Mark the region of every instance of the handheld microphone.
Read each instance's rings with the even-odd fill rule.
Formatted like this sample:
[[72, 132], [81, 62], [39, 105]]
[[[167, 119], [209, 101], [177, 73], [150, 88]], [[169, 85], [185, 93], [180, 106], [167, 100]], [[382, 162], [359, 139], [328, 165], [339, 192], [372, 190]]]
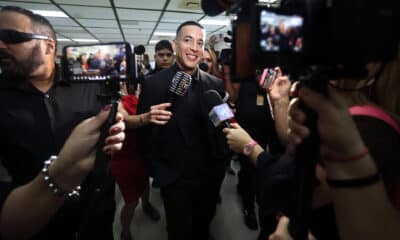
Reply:
[[134, 53], [137, 55], [143, 55], [145, 52], [145, 47], [143, 45], [139, 45], [135, 47], [134, 48]]
[[204, 71], [207, 72], [208, 72], [209, 68], [207, 64], [205, 62], [201, 62], [200, 64], [199, 62], [199, 68]]
[[205, 102], [207, 106], [210, 110], [208, 115], [211, 121], [215, 127], [217, 127], [224, 123], [225, 127], [231, 128], [230, 123], [229, 125], [229, 120], [233, 118], [234, 116], [228, 104], [224, 102], [217, 90], [209, 90], [205, 92], [204, 91]]
[[211, 16], [216, 16], [224, 11], [229, 8], [232, 4], [236, 2], [235, 0], [202, 0], [201, 3], [202, 10], [203, 10], [206, 15]]
[[171, 102], [174, 100], [176, 95], [179, 96], [184, 96], [187, 92], [191, 84], [192, 79], [191, 75], [181, 71], [178, 71], [174, 76], [170, 84], [169, 90], [170, 94], [170, 98]]

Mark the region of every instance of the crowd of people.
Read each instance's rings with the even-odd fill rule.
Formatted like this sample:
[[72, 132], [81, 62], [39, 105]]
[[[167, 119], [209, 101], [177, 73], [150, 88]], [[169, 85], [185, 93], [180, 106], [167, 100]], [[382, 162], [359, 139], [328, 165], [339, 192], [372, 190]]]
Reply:
[[[120, 84], [124, 94], [119, 104], [114, 124], [107, 130], [103, 149], [96, 150], [104, 123], [111, 109], [99, 99], [100, 83], [69, 84], [58, 81], [55, 62], [57, 44], [54, 29], [44, 17], [18, 7], [3, 7], [0, 11], [0, 115], [0, 161], [10, 178], [0, 178], [0, 239], [113, 239], [112, 226], [115, 212], [114, 191], [115, 183], [119, 186], [125, 203], [119, 217], [122, 228], [120, 239], [133, 239], [130, 226], [140, 198], [144, 212], [155, 222], [162, 217], [149, 198], [149, 175], [153, 178], [153, 187], [160, 188], [164, 208], [169, 240], [210, 239], [210, 224], [220, 198], [220, 190], [230, 160], [235, 157], [241, 164], [237, 188], [242, 204], [244, 223], [252, 230], [261, 229], [258, 239], [291, 239], [290, 223], [297, 201], [294, 189], [294, 156], [298, 147], [310, 134], [305, 106], [313, 110], [317, 116], [316, 124], [320, 139], [320, 160], [316, 167], [316, 176], [312, 202], [312, 218], [308, 239], [397, 239], [400, 235], [400, 161], [400, 112], [399, 83], [399, 56], [392, 61], [372, 63], [365, 66], [366, 74], [362, 79], [331, 79], [325, 96], [298, 83], [293, 83], [280, 67], [275, 67], [276, 77], [268, 87], [260, 86], [258, 74], [248, 81], [236, 82], [229, 64], [219, 64], [214, 50], [206, 47], [206, 36], [204, 27], [196, 21], [186, 21], [177, 28], [175, 41], [162, 40], [155, 45], [155, 69], [145, 73], [140, 85]], [[210, 108], [206, 92], [217, 91], [233, 109], [236, 121], [230, 123], [230, 127], [214, 126], [209, 117]], [[191, 80], [183, 97], [169, 91], [176, 74], [188, 74]], [[80, 55], [81, 68], [88, 68], [95, 63]], [[98, 165], [103, 159], [98, 156], [105, 153], [112, 156], [111, 161]], [[198, 67], [202, 61], [208, 66], [204, 71]], [[258, 218], [255, 210], [256, 203], [259, 207]]]

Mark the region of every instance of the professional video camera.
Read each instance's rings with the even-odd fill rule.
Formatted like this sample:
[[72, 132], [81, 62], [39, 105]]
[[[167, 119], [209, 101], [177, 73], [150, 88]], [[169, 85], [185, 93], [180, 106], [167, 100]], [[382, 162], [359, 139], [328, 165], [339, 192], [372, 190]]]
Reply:
[[[279, 66], [291, 72], [300, 72], [312, 66], [349, 66], [353, 69], [357, 69], [359, 76], [361, 73], [360, 66], [364, 66], [366, 62], [379, 61], [385, 61], [394, 57], [397, 52], [399, 33], [397, 25], [399, 21], [398, 12], [396, 1], [392, 0], [375, 1], [369, 0], [255, 0], [245, 1], [241, 0], [209, 1], [202, 0], [203, 8], [206, 14], [215, 15], [225, 10], [229, 13], [237, 16], [233, 23], [233, 71], [239, 81], [253, 77], [256, 69]], [[352, 71], [352, 75], [357, 76], [357, 72]]]
[[[365, 0], [225, 0], [208, 1], [203, 0], [202, 5], [204, 11], [207, 15], [214, 16], [224, 11], [235, 16], [232, 23], [233, 35], [232, 45], [233, 57], [232, 72], [236, 81], [254, 81], [256, 70], [279, 66], [294, 80], [301, 80], [304, 84], [321, 92], [326, 88], [328, 80], [346, 78], [363, 79], [367, 76], [366, 63], [373, 62], [385, 62], [395, 58], [398, 52], [399, 40], [399, 9], [396, 0], [383, 0], [379, 1]], [[294, 162], [295, 166], [296, 200], [296, 210], [291, 217], [290, 230], [295, 239], [306, 239], [310, 220], [311, 202], [315, 181], [315, 166], [319, 153], [319, 139], [316, 133], [315, 115], [307, 113], [312, 135], [297, 147]]]

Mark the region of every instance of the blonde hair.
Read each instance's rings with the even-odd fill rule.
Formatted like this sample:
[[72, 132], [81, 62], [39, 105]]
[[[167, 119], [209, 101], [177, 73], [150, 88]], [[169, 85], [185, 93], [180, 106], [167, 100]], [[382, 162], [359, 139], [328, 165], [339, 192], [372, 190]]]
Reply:
[[211, 74], [215, 75], [219, 75], [220, 74], [218, 68], [217, 60], [215, 52], [211, 49], [210, 48], [206, 48], [203, 50], [208, 52], [210, 56], [212, 61], [212, 65]]

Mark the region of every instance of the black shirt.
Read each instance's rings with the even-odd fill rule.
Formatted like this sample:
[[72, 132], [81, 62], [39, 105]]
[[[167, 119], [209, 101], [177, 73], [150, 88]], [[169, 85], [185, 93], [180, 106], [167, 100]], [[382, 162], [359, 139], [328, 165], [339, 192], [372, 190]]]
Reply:
[[[99, 86], [94, 83], [67, 84], [57, 83], [46, 93], [41, 92], [29, 84], [23, 87], [9, 86], [3, 79], [0, 83], [0, 155], [1, 163], [7, 170], [12, 179], [11, 183], [1, 182], [0, 189], [1, 196], [0, 201], [1, 206], [10, 190], [27, 183], [37, 176], [43, 166], [43, 161], [47, 160], [51, 155], [58, 155], [61, 148], [75, 126], [83, 120], [98, 113], [101, 108], [101, 104], [97, 96], [100, 90]], [[103, 176], [95, 175], [103, 180], [96, 182], [90, 174], [82, 185], [81, 197], [77, 200], [67, 200], [55, 216], [40, 234], [35, 238], [40, 239], [70, 239], [75, 236], [84, 222], [89, 222], [89, 216], [95, 216], [101, 212], [114, 213], [114, 185], [111, 176], [104, 172]], [[110, 221], [105, 219], [97, 219], [97, 221]], [[95, 202], [98, 197], [103, 201]], [[88, 208], [91, 204], [94, 208]]]
[[[192, 76], [192, 81], [189, 88], [184, 96], [171, 96], [169, 89], [170, 83], [179, 68], [176, 64], [169, 68], [161, 71], [146, 78], [144, 82], [138, 106], [138, 113], [147, 112], [150, 108], [153, 105], [165, 102], [172, 102], [172, 107], [169, 108], [173, 115], [166, 125], [160, 127], [156, 126], [149, 126], [140, 130], [140, 139], [144, 152], [145, 159], [152, 164], [151, 168], [155, 186], [165, 186], [172, 183], [178, 179], [186, 183], [193, 184], [201, 184], [219, 179], [224, 174], [226, 151], [227, 153], [226, 141], [221, 129], [216, 129], [212, 124], [208, 116], [208, 112], [205, 106], [203, 93], [207, 90], [212, 89], [223, 91], [223, 81], [197, 69]], [[223, 145], [219, 143], [223, 137]]]

